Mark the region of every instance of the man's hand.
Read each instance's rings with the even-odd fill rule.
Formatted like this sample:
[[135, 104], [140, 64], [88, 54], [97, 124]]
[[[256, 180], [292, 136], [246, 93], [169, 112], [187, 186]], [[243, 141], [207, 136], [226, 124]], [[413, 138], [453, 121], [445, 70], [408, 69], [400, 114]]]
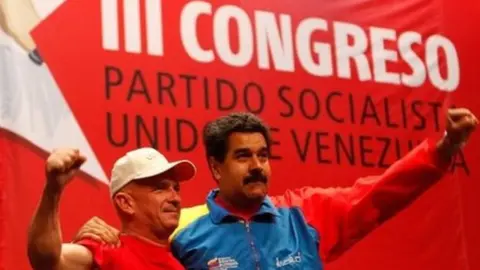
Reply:
[[447, 114], [446, 131], [446, 135], [438, 142], [437, 147], [442, 157], [446, 161], [450, 161], [453, 155], [462, 147], [466, 144], [471, 134], [475, 129], [478, 124], [478, 120], [472, 112], [467, 109], [463, 108], [449, 109]]
[[74, 242], [77, 242], [83, 239], [88, 238], [92, 239], [99, 242], [103, 242], [107, 244], [118, 246], [120, 243], [118, 236], [119, 236], [119, 231], [106, 223], [101, 219], [97, 217], [93, 217], [83, 225], [75, 237]]
[[86, 157], [81, 154], [78, 149], [68, 149], [62, 149], [54, 150], [47, 160], [46, 165], [47, 187], [56, 191], [62, 191], [65, 186], [72, 178], [78, 171], [81, 165], [86, 161]]

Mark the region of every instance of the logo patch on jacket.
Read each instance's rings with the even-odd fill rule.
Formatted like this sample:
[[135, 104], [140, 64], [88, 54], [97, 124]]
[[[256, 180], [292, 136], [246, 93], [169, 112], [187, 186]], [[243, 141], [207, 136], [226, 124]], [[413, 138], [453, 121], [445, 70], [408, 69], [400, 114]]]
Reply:
[[279, 268], [289, 265], [291, 265], [301, 263], [301, 256], [299, 251], [296, 255], [294, 254], [289, 256], [285, 258], [279, 259], [277, 256], [276, 261], [276, 267]]
[[223, 270], [234, 269], [238, 268], [238, 262], [234, 259], [230, 257], [221, 257], [219, 258], [215, 258], [208, 261], [207, 265], [209, 270]]

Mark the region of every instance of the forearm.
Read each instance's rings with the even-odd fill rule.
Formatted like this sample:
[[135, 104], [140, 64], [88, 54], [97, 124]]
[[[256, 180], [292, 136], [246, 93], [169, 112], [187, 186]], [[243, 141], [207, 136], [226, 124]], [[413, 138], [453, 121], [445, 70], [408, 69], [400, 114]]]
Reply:
[[57, 188], [48, 184], [45, 188], [40, 202], [36, 211], [29, 230], [28, 237], [28, 254], [31, 265], [34, 269], [55, 269], [60, 261], [62, 246], [62, 240], [58, 214], [61, 191]]
[[338, 192], [336, 200], [345, 210], [345, 215], [339, 219], [343, 223], [342, 230], [339, 235], [338, 249], [335, 253], [341, 253], [357, 242], [377, 227], [407, 207], [432, 186], [440, 180], [445, 174], [451, 161], [451, 155], [450, 148], [440, 148], [432, 142], [429, 143], [425, 142], [414, 150], [406, 157], [399, 161], [386, 171], [383, 175], [359, 179], [352, 188], [344, 189], [340, 192]]

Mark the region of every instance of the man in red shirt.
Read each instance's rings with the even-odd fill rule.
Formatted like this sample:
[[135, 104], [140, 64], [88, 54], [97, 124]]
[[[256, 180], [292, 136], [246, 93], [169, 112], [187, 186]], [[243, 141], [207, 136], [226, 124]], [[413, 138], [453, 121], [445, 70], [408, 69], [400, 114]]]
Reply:
[[41, 200], [30, 227], [28, 241], [28, 253], [31, 265], [35, 269], [123, 269], [127, 270], [144, 269], [183, 269], [180, 263], [173, 257], [168, 248], [168, 237], [178, 226], [180, 210], [179, 182], [193, 178], [196, 172], [194, 165], [189, 161], [183, 160], [170, 163], [162, 154], [151, 148], [142, 148], [127, 153], [116, 162], [112, 170], [110, 185], [110, 194], [119, 218], [122, 224], [122, 230], [120, 234], [121, 245], [113, 246], [87, 238], [74, 244], [63, 244], [59, 224], [58, 211], [60, 198], [63, 190], [86, 159], [77, 149], [63, 149], [55, 151], [50, 155], [46, 163], [46, 172], [47, 180]]

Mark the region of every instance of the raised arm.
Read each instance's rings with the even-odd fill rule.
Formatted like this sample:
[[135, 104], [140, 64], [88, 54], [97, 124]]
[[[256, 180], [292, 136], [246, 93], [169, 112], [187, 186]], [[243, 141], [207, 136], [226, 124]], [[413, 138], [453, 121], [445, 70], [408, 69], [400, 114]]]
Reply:
[[46, 171], [47, 181], [41, 199], [29, 228], [28, 237], [28, 255], [32, 268], [38, 270], [48, 269], [53, 270], [71, 269], [76, 270], [87, 269], [91, 269], [93, 262], [92, 254], [88, 249], [83, 246], [75, 244], [62, 244], [62, 239], [59, 221], [58, 213], [60, 198], [65, 185], [69, 182], [78, 169], [87, 160], [77, 150], [71, 149], [55, 150], [49, 157], [46, 163]]
[[466, 141], [478, 122], [472, 113], [464, 109], [453, 109], [448, 112], [447, 135], [437, 143], [427, 140], [413, 150], [403, 158], [395, 163], [381, 175], [359, 178], [352, 187], [344, 188], [329, 188], [329, 189], [309, 187], [288, 191], [282, 196], [271, 198], [278, 206], [299, 207], [303, 212], [308, 223], [317, 230], [320, 235], [320, 254], [323, 260], [331, 261], [337, 258], [352, 246], [381, 224], [409, 205], [430, 187], [442, 178], [450, 165], [453, 156]]

